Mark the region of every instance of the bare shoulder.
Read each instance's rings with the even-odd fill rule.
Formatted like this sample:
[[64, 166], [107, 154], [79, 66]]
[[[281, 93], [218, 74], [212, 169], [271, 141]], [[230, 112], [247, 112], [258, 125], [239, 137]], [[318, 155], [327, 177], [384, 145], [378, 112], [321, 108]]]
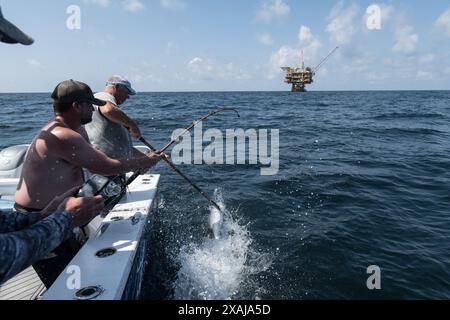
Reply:
[[109, 112], [113, 110], [117, 110], [119, 108], [111, 102], [110, 101], [106, 101], [106, 104], [104, 106], [100, 106], [99, 108], [102, 113]]
[[65, 155], [71, 151], [76, 149], [81, 150], [86, 147], [82, 143], [86, 144], [85, 139], [78, 133], [64, 126], [57, 122], [53, 121], [43, 127], [39, 133], [33, 141], [29, 152], [30, 156], [37, 155], [41, 158], [43, 157], [50, 158], [65, 158]]
[[85, 144], [87, 140], [83, 136], [81, 132], [78, 132], [64, 126], [57, 122], [51, 122], [42, 129], [39, 137], [43, 140], [52, 145], [59, 148], [64, 149], [67, 147], [73, 148], [75, 146], [79, 147], [81, 145]]
[[57, 126], [52, 130], [52, 134], [53, 134], [57, 137], [63, 141], [70, 140], [84, 139], [81, 133], [82, 132], [78, 132], [66, 127], [62, 126]]

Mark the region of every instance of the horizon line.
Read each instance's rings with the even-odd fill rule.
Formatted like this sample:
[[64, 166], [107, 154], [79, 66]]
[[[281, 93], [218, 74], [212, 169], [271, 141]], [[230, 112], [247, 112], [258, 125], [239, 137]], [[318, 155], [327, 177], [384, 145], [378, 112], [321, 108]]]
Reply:
[[[288, 90], [195, 90], [191, 91], [137, 91], [138, 95], [142, 93], [224, 93], [245, 92], [264, 93], [262, 92], [299, 93], [297, 92], [292, 92]], [[327, 92], [424, 92], [437, 91], [450, 91], [450, 89], [357, 89], [353, 90], [311, 90], [302, 93]], [[0, 94], [48, 94], [52, 91], [18, 91], [6, 92], [0, 91]]]

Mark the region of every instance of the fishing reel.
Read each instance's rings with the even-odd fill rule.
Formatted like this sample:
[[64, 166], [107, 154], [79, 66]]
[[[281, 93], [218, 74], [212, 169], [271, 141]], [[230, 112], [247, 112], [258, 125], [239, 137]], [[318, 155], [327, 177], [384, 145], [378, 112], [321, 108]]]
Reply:
[[[101, 195], [104, 201], [105, 206], [100, 213], [100, 217], [105, 217], [109, 212], [113, 205], [119, 201], [123, 194], [125, 189], [123, 186], [125, 182], [125, 176], [121, 175], [110, 177], [106, 177], [96, 174], [94, 174], [87, 180], [78, 192], [76, 196], [79, 197], [93, 197], [99, 195]], [[89, 224], [75, 229], [74, 230], [75, 237], [79, 243], [84, 243], [96, 228], [90, 228]], [[93, 221], [97, 219], [98, 226], [101, 222], [101, 218], [95, 218], [91, 223], [97, 224]]]
[[[99, 195], [101, 195], [104, 201], [104, 207], [100, 213], [99, 217], [104, 218], [114, 206], [116, 204], [119, 202], [126, 190], [126, 179], [125, 175], [119, 175], [111, 177], [106, 177], [96, 174], [94, 174], [88, 179], [82, 187], [77, 194], [77, 197], [93, 197]], [[91, 232], [88, 232], [82, 228], [84, 233], [86, 237]]]
[[125, 177], [122, 175], [111, 177], [106, 177], [99, 175], [95, 174], [90, 177], [85, 183], [79, 191], [77, 195], [79, 197], [93, 197], [99, 195], [101, 195], [106, 203], [110, 199], [118, 196], [122, 191], [122, 186], [125, 181]]

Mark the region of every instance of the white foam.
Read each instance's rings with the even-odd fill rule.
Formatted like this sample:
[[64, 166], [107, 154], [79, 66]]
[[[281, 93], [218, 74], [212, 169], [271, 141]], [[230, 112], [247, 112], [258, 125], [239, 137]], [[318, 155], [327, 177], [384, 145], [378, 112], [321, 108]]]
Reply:
[[191, 243], [182, 247], [177, 259], [180, 266], [174, 286], [174, 299], [203, 299], [207, 300], [216, 299], [224, 300], [231, 299], [240, 293], [241, 285], [247, 281], [251, 275], [267, 270], [271, 264], [271, 260], [268, 255], [256, 252], [252, 247], [252, 239], [246, 227], [233, 219], [232, 214], [225, 209], [223, 200], [220, 193], [216, 191], [216, 198], [220, 207], [224, 209], [219, 239], [204, 238], [200, 244]]

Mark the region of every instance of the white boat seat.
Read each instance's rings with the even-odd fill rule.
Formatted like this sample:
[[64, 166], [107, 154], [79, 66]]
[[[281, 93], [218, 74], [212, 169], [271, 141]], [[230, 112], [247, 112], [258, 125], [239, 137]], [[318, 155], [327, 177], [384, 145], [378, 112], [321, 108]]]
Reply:
[[19, 178], [22, 168], [25, 156], [27, 150], [29, 145], [16, 145], [2, 150], [0, 153], [0, 179], [6, 179]]

